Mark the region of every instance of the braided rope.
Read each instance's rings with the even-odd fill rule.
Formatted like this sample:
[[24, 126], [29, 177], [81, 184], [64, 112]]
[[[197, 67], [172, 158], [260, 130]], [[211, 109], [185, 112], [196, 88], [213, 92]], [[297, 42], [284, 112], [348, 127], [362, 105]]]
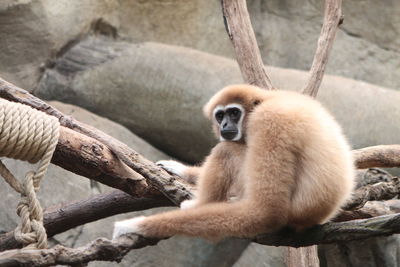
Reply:
[[40, 187], [40, 182], [46, 171], [49, 165], [59, 137], [59, 122], [57, 118], [48, 115], [23, 104], [14, 103], [0, 98], [0, 157], [7, 157], [27, 161], [31, 163], [39, 163], [36, 171], [31, 171], [26, 174], [25, 179], [22, 183], [16, 179], [0, 160], [0, 174], [11, 187], [16, 191], [21, 194], [21, 199], [17, 206], [17, 213], [21, 218], [21, 224], [15, 229], [14, 234], [17, 241], [30, 248], [47, 248], [47, 237], [45, 229], [43, 225], [43, 211], [37, 198], [36, 193]]

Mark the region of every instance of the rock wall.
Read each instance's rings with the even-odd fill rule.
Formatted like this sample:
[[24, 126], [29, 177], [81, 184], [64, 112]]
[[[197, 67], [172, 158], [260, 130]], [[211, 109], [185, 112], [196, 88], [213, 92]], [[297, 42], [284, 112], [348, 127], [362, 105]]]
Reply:
[[[190, 0], [174, 0], [162, 1], [158, 0], [134, 1], [110, 0], [3, 0], [0, 4], [0, 46], [4, 49], [0, 56], [0, 75], [13, 82], [27, 89], [33, 89], [37, 83], [42, 70], [53, 58], [62, 53], [69, 44], [76, 42], [91, 29], [97, 31], [110, 33], [120, 39], [138, 43], [150, 41], [189, 47], [203, 51], [232, 58], [234, 57], [230, 42], [225, 31], [221, 14], [220, 0]], [[343, 12], [345, 20], [338, 33], [326, 72], [397, 89], [400, 88], [400, 51], [399, 47], [400, 41], [400, 2], [396, 0], [374, 1], [343, 1]], [[265, 64], [280, 67], [308, 70], [311, 64], [322, 21], [323, 11], [323, 1], [315, 0], [274, 0], [270, 1], [248, 0], [248, 7]]]
[[[365, 1], [343, 1], [344, 23], [338, 33], [327, 71], [329, 73], [369, 82], [393, 88], [400, 88], [400, 82], [398, 78], [400, 74], [400, 22], [397, 18], [400, 14], [400, 2], [395, 0], [388, 0], [381, 2], [367, 0]], [[189, 2], [181, 0], [164, 1], [152, 0], [150, 1], [121, 1], [120, 26], [119, 32], [124, 39], [136, 42], [150, 41], [190, 47], [207, 52], [233, 58], [233, 52], [222, 22], [220, 0], [193, 0]], [[256, 0], [247, 0], [248, 8], [264, 62], [269, 65], [286, 68], [308, 70], [311, 64], [322, 22], [324, 1], [316, 0], [274, 0], [270, 1]]]
[[[215, 142], [209, 124], [201, 112], [202, 105], [208, 100], [211, 95], [227, 84], [242, 82], [238, 66], [233, 60], [186, 48], [154, 43], [131, 44], [126, 42], [117, 42], [104, 38], [90, 37], [72, 48], [55, 62], [54, 67], [46, 71], [35, 92], [40, 98], [53, 99], [78, 105], [116, 121], [124, 125], [156, 146], [171, 155], [185, 161], [196, 162], [201, 160]], [[373, 145], [399, 143], [400, 121], [400, 92], [336, 76], [325, 75], [318, 97], [336, 117], [343, 126], [346, 134], [355, 148]], [[270, 67], [266, 67], [272, 79], [279, 88], [290, 90], [299, 90], [308, 77], [306, 72]]]

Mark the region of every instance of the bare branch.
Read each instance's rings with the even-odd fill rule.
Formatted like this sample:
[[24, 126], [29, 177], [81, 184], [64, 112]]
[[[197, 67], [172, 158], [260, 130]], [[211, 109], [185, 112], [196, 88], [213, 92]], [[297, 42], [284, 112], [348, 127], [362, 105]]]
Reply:
[[273, 86], [265, 70], [255, 36], [251, 23], [249, 14], [247, 9], [246, 0], [221, 0], [222, 8], [226, 29], [231, 40], [235, 51], [237, 61], [239, 65], [243, 78], [245, 82], [254, 85], [271, 90]]
[[400, 191], [400, 180], [397, 178], [393, 178], [393, 180], [389, 182], [382, 182], [375, 184], [363, 186], [355, 191], [352, 201], [345, 206], [344, 209], [349, 210], [358, 208], [363, 206], [367, 201], [380, 200], [386, 200], [391, 199], [399, 195]]
[[[38, 250], [10, 250], [0, 254], [0, 266], [47, 266], [59, 264], [64, 265], [70, 265], [86, 263], [90, 261], [100, 260], [109, 261], [120, 261], [126, 253], [133, 249], [141, 248], [145, 246], [157, 244], [159, 240], [147, 239], [134, 234], [124, 235], [113, 241], [108, 240], [104, 238], [100, 238], [92, 242], [85, 246], [77, 248], [66, 248], [62, 246], [56, 246], [50, 249]], [[261, 235], [252, 240], [265, 245], [298, 247], [309, 246], [317, 244], [325, 244], [356, 240], [377, 236], [389, 235], [397, 233], [400, 233], [400, 214], [394, 214], [367, 219], [336, 223], [329, 223], [314, 227], [301, 233], [296, 233], [289, 229], [284, 229], [278, 233]]]
[[357, 168], [361, 169], [375, 167], [389, 168], [392, 167], [400, 167], [400, 145], [380, 145], [376, 146], [368, 147], [356, 150], [353, 151], [353, 155], [355, 164]]
[[374, 201], [368, 202], [361, 208], [353, 210], [343, 210], [339, 215], [335, 217], [332, 221], [336, 222], [340, 222], [353, 220], [360, 219], [364, 219], [391, 214], [400, 213], [399, 202], [400, 200], [394, 199], [393, 200], [383, 201]]
[[0, 253], [0, 266], [42, 266], [65, 265], [73, 265], [85, 263], [92, 261], [96, 261], [100, 260], [107, 261], [119, 261], [131, 250], [140, 248], [151, 245], [155, 245], [160, 241], [158, 240], [147, 239], [133, 234], [123, 236], [114, 241], [111, 241], [105, 238], [99, 238], [82, 247], [76, 248], [68, 248], [58, 245], [50, 249], [36, 250], [11, 250]]
[[[58, 118], [62, 126], [69, 128], [74, 131], [81, 133], [102, 143], [104, 147], [108, 147], [119, 159], [133, 170], [143, 176], [147, 181], [161, 192], [168, 198], [176, 204], [192, 197], [192, 193], [187, 188], [189, 185], [177, 176], [171, 175], [121, 142], [95, 128], [80, 122], [71, 117], [65, 115], [41, 100], [28, 93], [28, 92], [9, 83], [0, 78], [0, 96], [8, 100], [25, 104]], [[76, 166], [72, 166], [68, 170], [72, 171]]]
[[[145, 198], [139, 198], [131, 196], [118, 190], [109, 193], [101, 194], [85, 200], [53, 207], [46, 209], [44, 216], [44, 225], [49, 237], [80, 225], [117, 214], [126, 212], [142, 210], [150, 208], [168, 206], [173, 206], [173, 203], [164, 197], [157, 191], [149, 191]], [[371, 218], [371, 217], [395, 213], [389, 209], [382, 207], [375, 206], [367, 205], [368, 207], [358, 208], [364, 205], [367, 201], [376, 200], [384, 200], [391, 199], [400, 192], [400, 183], [397, 178], [390, 182], [364, 186], [356, 191], [352, 200], [344, 209], [335, 219], [336, 222], [364, 218]], [[0, 237], [0, 251], [8, 249], [18, 248], [19, 245], [14, 238], [12, 232], [10, 232]], [[355, 207], [359, 207], [355, 210], [347, 210], [350, 209], [355, 209]]]
[[[48, 237], [64, 232], [77, 226], [115, 215], [128, 212], [144, 210], [157, 207], [173, 206], [173, 203], [171, 202], [157, 191], [150, 194], [145, 198], [134, 197], [119, 190], [114, 190], [107, 193], [97, 195], [88, 199], [66, 204], [54, 206], [46, 209], [44, 213], [44, 225]], [[12, 231], [0, 236], [0, 251], [11, 249], [19, 248], [20, 244], [15, 239]]]
[[301, 233], [294, 233], [288, 230], [273, 234], [261, 235], [255, 239], [255, 242], [266, 245], [299, 247], [320, 244], [336, 243], [339, 242], [357, 240], [378, 236], [391, 235], [391, 234], [400, 233], [400, 214], [393, 214], [367, 219], [356, 220], [337, 223], [331, 222], [318, 226], [316, 226]]
[[326, 0], [325, 5], [325, 11], [324, 20], [317, 46], [316, 52], [314, 58], [310, 72], [310, 77], [306, 86], [302, 89], [302, 93], [315, 97], [322, 81], [325, 70], [328, 60], [329, 55], [336, 35], [337, 29], [339, 25], [342, 21], [342, 14], [341, 10], [342, 0]]
[[62, 126], [60, 129], [60, 137], [54, 154], [52, 159], [52, 163], [72, 172], [115, 188], [117, 188], [135, 196], [145, 196], [150, 189], [143, 177], [128, 167], [117, 158], [107, 146], [93, 138], [87, 136]]

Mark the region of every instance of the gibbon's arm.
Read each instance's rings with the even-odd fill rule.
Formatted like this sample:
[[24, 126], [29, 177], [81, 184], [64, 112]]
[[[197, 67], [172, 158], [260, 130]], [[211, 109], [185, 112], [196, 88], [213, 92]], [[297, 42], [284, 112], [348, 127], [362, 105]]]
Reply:
[[188, 167], [178, 162], [172, 161], [163, 161], [156, 163], [165, 169], [180, 176], [182, 176], [186, 179], [192, 175], [197, 175], [197, 182], [198, 190], [195, 195], [195, 198], [191, 200], [187, 200], [181, 203], [181, 209], [187, 209], [214, 202], [222, 202], [228, 200], [228, 192], [232, 185], [233, 181], [232, 177], [227, 173], [225, 169], [220, 167], [223, 165], [221, 154], [227, 154], [223, 151], [227, 149], [225, 144], [219, 143], [213, 150], [210, 156], [207, 157], [202, 167]]
[[196, 184], [197, 181], [201, 170], [201, 167], [197, 166], [188, 166], [176, 161], [170, 160], [162, 160], [155, 163], [158, 165], [169, 172], [179, 176], [189, 183], [192, 184]]
[[[229, 150], [229, 145], [223, 142], [216, 145], [213, 149], [211, 153], [206, 159], [203, 165], [202, 171], [200, 173], [199, 179], [197, 184], [198, 186], [198, 191], [196, 195], [195, 201], [197, 202], [197, 205], [201, 205], [209, 203], [218, 202], [228, 202], [228, 194], [231, 187], [234, 182], [233, 180], [232, 174], [229, 173], [230, 169], [226, 164], [227, 159], [221, 156], [227, 154], [225, 150]], [[230, 157], [229, 161], [233, 160]]]

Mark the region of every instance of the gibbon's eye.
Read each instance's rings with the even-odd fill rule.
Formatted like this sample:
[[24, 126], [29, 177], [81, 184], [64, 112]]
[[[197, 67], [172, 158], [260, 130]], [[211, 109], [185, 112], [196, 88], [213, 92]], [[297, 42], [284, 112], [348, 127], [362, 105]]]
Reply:
[[232, 108], [228, 110], [230, 117], [234, 120], [239, 120], [242, 112], [241, 111], [240, 109], [236, 108]]
[[223, 119], [224, 115], [224, 112], [222, 111], [218, 111], [215, 115], [215, 117], [218, 123], [221, 123]]

